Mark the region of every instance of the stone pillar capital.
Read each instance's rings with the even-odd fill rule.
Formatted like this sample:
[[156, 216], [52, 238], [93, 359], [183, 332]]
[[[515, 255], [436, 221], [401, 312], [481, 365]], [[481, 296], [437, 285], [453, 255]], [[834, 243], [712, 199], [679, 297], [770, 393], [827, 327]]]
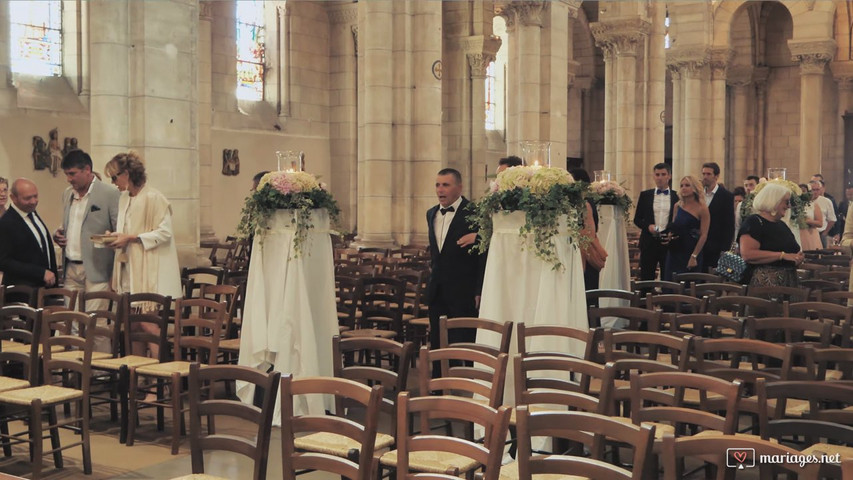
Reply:
[[734, 50], [730, 48], [717, 48], [710, 51], [710, 62], [712, 77], [712, 79], [725, 79], [727, 75], [727, 70], [731, 61], [734, 56]]
[[820, 75], [824, 74], [826, 65], [832, 60], [837, 46], [835, 40], [829, 39], [824, 40], [804, 41], [789, 40], [788, 45], [792, 56], [792, 60], [799, 63], [801, 75]]
[[212, 2], [199, 2], [199, 19], [209, 21], [213, 19], [213, 6]]
[[471, 71], [471, 77], [475, 79], [480, 79], [485, 78], [488, 66], [495, 58], [495, 56], [484, 53], [467, 53], [466, 55]]
[[329, 22], [335, 24], [352, 24], [357, 22], [358, 16], [358, 7], [357, 3], [350, 3], [348, 4], [334, 4], [327, 7], [326, 11]]
[[496, 13], [504, 18], [506, 22], [507, 31], [514, 30], [517, 23], [523, 26], [535, 26], [542, 27], [542, 14], [548, 2], [541, 0], [525, 0], [523, 1], [512, 1], [496, 7]]
[[601, 21], [590, 24], [590, 29], [595, 41], [596, 45], [604, 50], [606, 61], [614, 55], [618, 56], [622, 55], [635, 56], [644, 39], [651, 30], [651, 23], [646, 19], [637, 17]]
[[352, 26], [351, 24], [351, 32], [353, 37], [355, 54], [357, 55], [358, 53], [358, 26], [357, 24], [353, 24]]
[[853, 61], [836, 62], [831, 62], [830, 66], [833, 76], [833, 77], [838, 84], [840, 89], [845, 90], [849, 90], [853, 89]]
[[726, 75], [726, 81], [727, 85], [738, 87], [752, 84], [753, 82], [754, 67], [751, 65], [734, 65], [727, 68]]
[[673, 47], [667, 52], [666, 57], [667, 67], [673, 76], [673, 79], [688, 78], [695, 78], [699, 76], [706, 65], [711, 62], [711, 55], [709, 50], [704, 47]]
[[472, 78], [484, 78], [488, 66], [495, 58], [496, 54], [502, 43], [500, 38], [496, 36], [475, 35], [475, 36], [462, 37], [455, 40], [456, 46], [461, 52], [465, 54], [471, 69], [471, 74]]

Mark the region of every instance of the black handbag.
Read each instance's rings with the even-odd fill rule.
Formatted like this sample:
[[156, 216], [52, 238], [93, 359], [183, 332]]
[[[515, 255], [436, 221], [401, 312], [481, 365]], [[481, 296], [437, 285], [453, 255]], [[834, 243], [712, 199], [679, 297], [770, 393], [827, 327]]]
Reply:
[[742, 284], [745, 279], [748, 266], [741, 256], [734, 251], [730, 250], [722, 253], [719, 258], [716, 270], [717, 274], [726, 279], [733, 282]]

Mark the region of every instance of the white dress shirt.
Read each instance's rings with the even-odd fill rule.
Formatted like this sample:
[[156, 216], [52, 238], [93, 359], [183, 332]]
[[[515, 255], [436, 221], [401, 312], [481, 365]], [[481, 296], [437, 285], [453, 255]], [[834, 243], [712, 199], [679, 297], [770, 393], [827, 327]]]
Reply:
[[832, 201], [822, 195], [817, 197], [815, 201], [816, 205], [821, 209], [823, 216], [823, 222], [822, 227], [818, 228], [818, 232], [823, 233], [826, 229], [828, 225], [828, 222], [833, 221], [833, 222], [837, 221], [837, 216], [836, 216], [832, 205]]
[[71, 205], [69, 211], [68, 223], [65, 228], [65, 234], [67, 242], [65, 249], [65, 256], [68, 260], [77, 261], [82, 261], [81, 232], [83, 222], [85, 218], [88, 206], [90, 194], [97, 177], [94, 177], [87, 191], [82, 197], [72, 188]]
[[715, 194], [719, 188], [719, 184], [716, 184], [714, 188], [714, 189], [709, 192], [705, 190], [704, 196], [706, 205], [710, 205], [713, 199]]
[[658, 189], [655, 189], [655, 194], [653, 200], [653, 208], [655, 223], [658, 232], [665, 230], [669, 222], [671, 211], [671, 199], [672, 191], [669, 189], [664, 189], [669, 194], [657, 194]]
[[454, 211], [448, 211], [442, 215], [440, 210], [436, 212], [433, 225], [436, 238], [437, 245], [439, 252], [442, 250], [444, 241], [447, 235], [448, 231], [456, 212], [458, 211], [462, 200], [461, 195], [455, 202], [448, 207], [453, 207]]

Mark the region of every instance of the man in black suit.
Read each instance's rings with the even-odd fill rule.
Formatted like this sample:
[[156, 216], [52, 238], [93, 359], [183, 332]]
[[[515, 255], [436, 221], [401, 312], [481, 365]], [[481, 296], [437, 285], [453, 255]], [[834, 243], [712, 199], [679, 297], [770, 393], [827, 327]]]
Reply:
[[710, 226], [707, 239], [703, 249], [703, 260], [702, 271], [707, 271], [711, 267], [715, 267], [722, 252], [730, 249], [734, 236], [734, 195], [717, 182], [720, 172], [720, 167], [715, 161], [702, 164], [702, 183], [704, 187], [705, 200], [710, 212]]
[[37, 287], [53, 287], [56, 283], [56, 260], [49, 230], [46, 225], [35, 211], [38, 204], [38, 189], [31, 180], [20, 178], [13, 182], [10, 190], [11, 206], [10, 210], [0, 218], [0, 271], [4, 272], [2, 283], [6, 285], [27, 285]]
[[[471, 203], [462, 196], [462, 178], [460, 172], [449, 167], [438, 172], [435, 185], [439, 203], [427, 211], [426, 218], [428, 226], [431, 258], [431, 271], [427, 295], [430, 320], [430, 348], [439, 348], [439, 317], [443, 315], [450, 317], [477, 317], [486, 257], [470, 250], [476, 238], [476, 233], [469, 224], [467, 217], [472, 214]], [[450, 343], [475, 341], [475, 329], [453, 329], [448, 339]]]
[[634, 223], [641, 231], [639, 242], [640, 254], [640, 280], [654, 280], [656, 276], [656, 270], [659, 266], [662, 276], [665, 269], [667, 247], [662, 236], [667, 233], [674, 205], [678, 200], [677, 194], [670, 189], [671, 171], [670, 166], [665, 163], [657, 163], [653, 169], [656, 188], [642, 191], [638, 199], [634, 219]]

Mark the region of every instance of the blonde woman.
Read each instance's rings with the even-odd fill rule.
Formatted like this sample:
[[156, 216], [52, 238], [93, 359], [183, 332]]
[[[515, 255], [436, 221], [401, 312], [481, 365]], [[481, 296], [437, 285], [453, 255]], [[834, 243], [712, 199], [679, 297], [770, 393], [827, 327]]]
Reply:
[[[171, 207], [164, 195], [148, 185], [143, 161], [134, 151], [117, 155], [106, 164], [105, 174], [121, 192], [117, 221], [117, 238], [110, 246], [116, 250], [112, 281], [113, 289], [119, 293], [155, 293], [180, 298], [182, 293], [178, 260], [173, 231]], [[157, 357], [152, 344], [152, 356]]]
[[756, 196], [753, 202], [753, 211], [758, 212], [745, 219], [738, 234], [741, 256], [748, 265], [748, 285], [763, 286], [787, 286], [794, 287], [798, 285], [796, 267], [804, 261], [804, 255], [791, 230], [782, 219], [790, 206], [791, 191], [785, 186], [769, 182]]
[[670, 282], [675, 274], [691, 271], [697, 271], [698, 266], [702, 264], [702, 250], [707, 239], [710, 222], [710, 212], [701, 195], [703, 191], [698, 180], [692, 176], [684, 176], [679, 183], [679, 202], [675, 204], [669, 229], [670, 233], [669, 251], [667, 255], [666, 268], [664, 279]]

